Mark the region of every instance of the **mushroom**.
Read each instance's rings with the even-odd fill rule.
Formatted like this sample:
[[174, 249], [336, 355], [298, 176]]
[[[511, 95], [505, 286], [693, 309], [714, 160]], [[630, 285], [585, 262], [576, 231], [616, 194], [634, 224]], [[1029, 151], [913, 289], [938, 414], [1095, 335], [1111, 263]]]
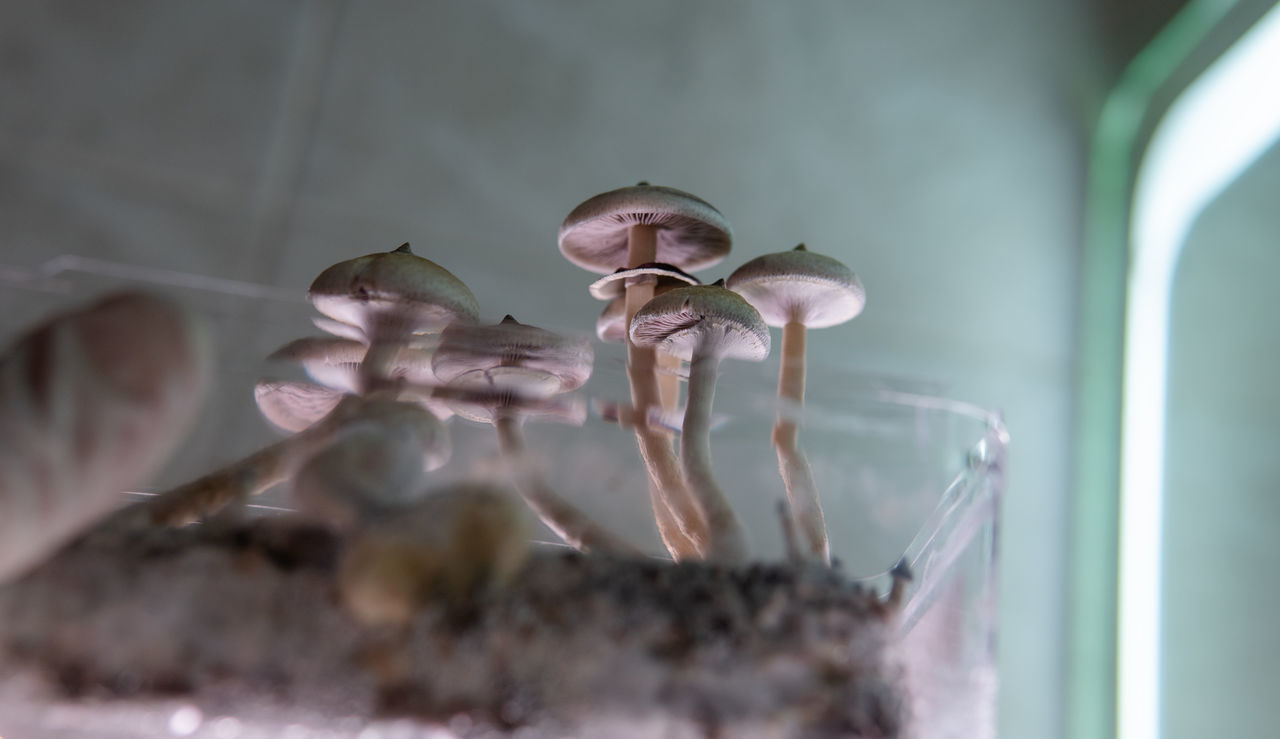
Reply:
[[407, 243], [392, 252], [371, 254], [336, 264], [323, 271], [311, 284], [308, 295], [314, 306], [327, 317], [357, 328], [369, 341], [368, 351], [361, 363], [358, 380], [360, 392], [368, 392], [382, 386], [389, 378], [397, 356], [416, 333], [437, 333], [454, 321], [473, 322], [478, 318], [478, 305], [470, 290], [454, 275], [432, 261], [413, 254]]
[[733, 562], [745, 558], [746, 550], [742, 526], [713, 477], [710, 450], [710, 420], [718, 367], [723, 358], [734, 358], [761, 361], [770, 351], [769, 331], [758, 311], [737, 294], [723, 287], [723, 280], [712, 285], [678, 288], [653, 299], [638, 311], [629, 326], [632, 343], [642, 346], [657, 346], [690, 362], [688, 398], [680, 440], [681, 462], [685, 481], [701, 509], [712, 535], [707, 557]]
[[107, 297], [53, 318], [18, 339], [0, 355], [0, 583], [24, 573], [65, 542], [103, 517], [122, 502], [121, 492], [147, 480], [169, 457], [198, 415], [208, 380], [212, 353], [204, 328], [189, 314], [168, 300], [130, 291]]
[[764, 255], [746, 262], [728, 278], [727, 286], [742, 296], [758, 310], [769, 326], [782, 326], [782, 352], [778, 385], [779, 408], [772, 436], [792, 514], [805, 539], [809, 555], [826, 563], [830, 561], [830, 547], [822, 511], [809, 464], [798, 444], [797, 417], [804, 404], [806, 328], [822, 328], [846, 322], [860, 313], [865, 305], [865, 291], [855, 273], [842, 263], [830, 257], [808, 251], [803, 243], [792, 250]]
[[[259, 494], [274, 485], [291, 478], [299, 466], [313, 454], [330, 443], [341, 429], [352, 422], [380, 418], [389, 413], [397, 412], [403, 404], [389, 397], [341, 395], [339, 401], [327, 415], [287, 438], [263, 448], [232, 464], [172, 489], [139, 505], [142, 515], [148, 522], [172, 525], [182, 525], [214, 512], [231, 502]], [[297, 398], [301, 408], [315, 401], [313, 397], [282, 390], [274, 394], [272, 402], [287, 403], [289, 398]], [[289, 411], [297, 418], [307, 411], [296, 408]]]
[[436, 601], [452, 608], [465, 608], [485, 591], [504, 586], [513, 578], [529, 554], [530, 540], [526, 519], [512, 499], [497, 488], [471, 484], [428, 492], [419, 503], [394, 515], [375, 518], [356, 530], [341, 556], [336, 580], [341, 601], [356, 618], [369, 626], [404, 626], [422, 606]]
[[[714, 265], [729, 253], [732, 237], [727, 219], [708, 203], [684, 191], [641, 183], [634, 187], [621, 188], [592, 197], [575, 208], [564, 221], [559, 232], [559, 249], [569, 261], [590, 271], [605, 274], [658, 261], [691, 271]], [[632, 405], [640, 422], [635, 425], [635, 434], [650, 477], [652, 503], [663, 540], [677, 559], [701, 556], [706, 545], [707, 527], [683, 483], [670, 436], [648, 423], [650, 409], [662, 403], [655, 371], [656, 351], [628, 342], [628, 377], [631, 387]], [[656, 277], [625, 286], [625, 317], [628, 325], [638, 309], [652, 298]]]
[[483, 413], [457, 408], [460, 415], [476, 421], [494, 423], [501, 451], [517, 490], [544, 523], [578, 550], [634, 553], [634, 548], [589, 519], [587, 515], [552, 490], [528, 459], [521, 424], [526, 415], [518, 405], [521, 398], [546, 398], [576, 389], [586, 382], [591, 373], [594, 355], [589, 342], [570, 338], [519, 322], [509, 315], [495, 326], [452, 326], [444, 331], [431, 363], [438, 379], [451, 388], [499, 391], [493, 402], [482, 404], [472, 401], [467, 405], [484, 408]]
[[333, 523], [343, 526], [405, 508], [421, 500], [427, 488], [426, 472], [442, 467], [450, 455], [450, 440], [443, 426], [434, 414], [418, 406], [400, 402], [374, 401], [359, 418], [344, 424], [336, 433], [332, 442], [305, 461], [293, 477], [292, 493], [300, 508], [317, 514]]

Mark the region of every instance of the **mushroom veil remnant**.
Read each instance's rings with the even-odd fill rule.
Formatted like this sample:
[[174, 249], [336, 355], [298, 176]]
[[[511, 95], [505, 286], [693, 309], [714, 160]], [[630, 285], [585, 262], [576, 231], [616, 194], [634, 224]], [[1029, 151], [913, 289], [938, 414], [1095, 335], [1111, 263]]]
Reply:
[[768, 325], [782, 327], [782, 353], [778, 385], [779, 409], [772, 437], [789, 501], [790, 511], [805, 539], [809, 556], [828, 563], [830, 558], [829, 540], [810, 466], [798, 443], [797, 415], [803, 407], [806, 369], [806, 328], [823, 328], [846, 322], [860, 313], [865, 305], [865, 291], [855, 273], [842, 263], [830, 257], [808, 251], [803, 243], [793, 250], [765, 255], [748, 261], [732, 273], [726, 283], [728, 288], [740, 294], [757, 309]]

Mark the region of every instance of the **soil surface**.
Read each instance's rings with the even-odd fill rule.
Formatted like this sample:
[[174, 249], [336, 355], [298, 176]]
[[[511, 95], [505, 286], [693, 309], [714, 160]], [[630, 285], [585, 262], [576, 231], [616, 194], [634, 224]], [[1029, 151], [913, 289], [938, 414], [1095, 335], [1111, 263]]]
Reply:
[[602, 557], [549, 548], [536, 550], [507, 585], [427, 603], [403, 627], [372, 627], [357, 621], [340, 603], [334, 581], [344, 536], [306, 521], [282, 517], [86, 536], [20, 580], [0, 587], [0, 735], [113, 737], [111, 718], [142, 710], [118, 736], [141, 736], [152, 725], [165, 733], [204, 736], [275, 736], [287, 725], [298, 736], [901, 737], [906, 716], [900, 671], [885, 655], [893, 614], [876, 595], [849, 582], [838, 570], [771, 563], [741, 567]]

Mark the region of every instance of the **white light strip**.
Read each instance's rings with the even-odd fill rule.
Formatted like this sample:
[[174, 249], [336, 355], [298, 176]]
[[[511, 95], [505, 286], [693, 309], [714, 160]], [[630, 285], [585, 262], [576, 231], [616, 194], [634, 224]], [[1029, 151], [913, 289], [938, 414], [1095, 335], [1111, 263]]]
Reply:
[[1159, 710], [1162, 502], [1170, 294], [1181, 247], [1201, 211], [1280, 136], [1280, 9], [1278, 5], [1259, 21], [1181, 95], [1161, 121], [1144, 156], [1135, 187], [1131, 240], [1132, 248], [1127, 297], [1123, 397], [1119, 571], [1118, 676], [1117, 729], [1118, 739], [1158, 739]]

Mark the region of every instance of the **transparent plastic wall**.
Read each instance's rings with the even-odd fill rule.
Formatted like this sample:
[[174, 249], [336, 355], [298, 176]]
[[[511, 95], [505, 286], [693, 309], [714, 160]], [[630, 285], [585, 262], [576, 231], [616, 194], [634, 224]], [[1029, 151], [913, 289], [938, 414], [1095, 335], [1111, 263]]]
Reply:
[[[937, 384], [857, 374], [836, 366], [809, 369], [805, 409], [783, 408], [801, 418], [800, 445], [809, 460], [825, 514], [834, 560], [847, 577], [887, 594], [894, 565], [904, 560], [913, 573], [892, 652], [902, 667], [912, 736], [933, 738], [995, 736], [996, 535], [1007, 435], [997, 415], [943, 396]], [[0, 340], [7, 343], [25, 326], [54, 310], [121, 287], [168, 293], [207, 319], [217, 348], [216, 388], [201, 423], [160, 478], [140, 486], [135, 496], [183, 481], [248, 453], [280, 436], [257, 414], [252, 387], [261, 377], [304, 379], [299, 369], [265, 361], [267, 355], [293, 338], [320, 334], [302, 293], [63, 256], [33, 271], [0, 267]], [[656, 556], [665, 556], [649, 508], [647, 479], [632, 432], [616, 423], [614, 409], [629, 400], [623, 347], [595, 342], [594, 376], [570, 401], [564, 418], [529, 420], [525, 425], [529, 449], [550, 485], [601, 523]], [[776, 560], [785, 556], [777, 505], [786, 496], [769, 436], [779, 407], [775, 399], [777, 351], [761, 364], [728, 361], [721, 367], [712, 420], [712, 454], [716, 477], [745, 523], [754, 558]], [[441, 485], [464, 479], [505, 480], [493, 427], [456, 418], [450, 422], [454, 451], [451, 461], [436, 474]], [[177, 704], [62, 710], [70, 737], [82, 721], [86, 736], [102, 736], [106, 726], [120, 726], [121, 736], [165, 732]], [[256, 509], [267, 516], [291, 508], [283, 485], [255, 500]], [[205, 717], [191, 735], [216, 736], [217, 717]], [[553, 328], [594, 338], [591, 325]], [[252, 727], [237, 724], [237, 736], [256, 736]], [[551, 531], [541, 530], [536, 538], [551, 541]], [[279, 727], [258, 727], [266, 736]]]

